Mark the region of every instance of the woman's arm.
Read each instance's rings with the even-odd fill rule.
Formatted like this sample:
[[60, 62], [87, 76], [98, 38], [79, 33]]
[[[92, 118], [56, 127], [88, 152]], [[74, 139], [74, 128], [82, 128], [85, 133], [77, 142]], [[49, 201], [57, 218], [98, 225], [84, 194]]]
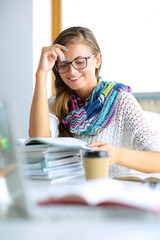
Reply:
[[36, 77], [36, 81], [33, 99], [32, 102], [30, 114], [30, 129], [29, 131], [30, 137], [50, 137], [50, 130], [49, 113], [47, 97], [46, 81], [47, 75], [46, 73], [39, 73], [37, 70]]
[[120, 158], [119, 165], [127, 167], [133, 169], [143, 172], [148, 173], [155, 173], [160, 172], [160, 152], [144, 151], [140, 151], [132, 150], [121, 148], [120, 150], [121, 154], [120, 152], [121, 157]]
[[57, 59], [58, 58], [61, 62], [64, 57], [64, 52], [68, 49], [61, 45], [56, 44], [50, 47], [43, 47], [42, 51], [36, 75], [36, 81], [33, 99], [32, 102], [30, 114], [30, 124], [29, 133], [30, 137], [51, 137], [50, 128], [49, 112], [47, 95], [46, 82], [48, 72], [52, 69]]
[[116, 163], [120, 165], [128, 168], [135, 169], [135, 170], [147, 173], [155, 173], [160, 172], [160, 152], [144, 151], [139, 151], [122, 148], [116, 147], [110, 144], [108, 144], [104, 142], [94, 142], [90, 144], [90, 147], [98, 147], [93, 151], [107, 151], [110, 157], [110, 166]]

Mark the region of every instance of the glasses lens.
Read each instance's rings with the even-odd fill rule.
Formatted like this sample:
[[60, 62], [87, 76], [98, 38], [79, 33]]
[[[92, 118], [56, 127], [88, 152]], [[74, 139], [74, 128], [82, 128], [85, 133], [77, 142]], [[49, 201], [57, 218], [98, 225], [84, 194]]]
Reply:
[[68, 64], [64, 63], [57, 63], [56, 66], [57, 71], [60, 73], [64, 73], [68, 71]]
[[80, 70], [78, 69], [82, 69], [86, 67], [87, 65], [87, 59], [84, 57], [80, 58], [78, 58], [69, 63], [57, 63], [55, 67], [56, 67], [56, 70], [60, 73], [65, 73], [69, 71], [69, 64], [73, 64], [72, 65], [74, 68]]
[[82, 69], [86, 67], [87, 66], [87, 62], [86, 58], [77, 58], [79, 59], [75, 59], [72, 63], [73, 67], [77, 69]]

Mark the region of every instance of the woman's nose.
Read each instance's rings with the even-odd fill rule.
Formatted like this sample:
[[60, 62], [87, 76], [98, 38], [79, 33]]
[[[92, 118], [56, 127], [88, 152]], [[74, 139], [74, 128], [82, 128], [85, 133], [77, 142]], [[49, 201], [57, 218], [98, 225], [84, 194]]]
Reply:
[[72, 64], [69, 64], [69, 72], [73, 73], [77, 71], [73, 66]]

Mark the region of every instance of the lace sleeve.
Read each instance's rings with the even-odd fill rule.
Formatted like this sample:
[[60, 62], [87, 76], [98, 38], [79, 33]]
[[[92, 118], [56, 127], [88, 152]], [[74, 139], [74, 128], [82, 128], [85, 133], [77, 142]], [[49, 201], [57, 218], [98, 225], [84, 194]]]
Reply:
[[55, 98], [54, 97], [50, 97], [48, 100], [49, 113], [50, 119], [50, 125], [51, 137], [58, 137], [59, 133], [58, 127], [59, 123], [59, 119], [52, 113], [52, 108], [54, 101]]
[[134, 149], [145, 150], [156, 151], [160, 151], [160, 147], [159, 136], [158, 134], [153, 128], [147, 119], [144, 113], [144, 112], [137, 101], [132, 94], [125, 92], [124, 91], [121, 95], [120, 103], [118, 108], [120, 119], [124, 119], [124, 124], [125, 132], [131, 132], [131, 147]]

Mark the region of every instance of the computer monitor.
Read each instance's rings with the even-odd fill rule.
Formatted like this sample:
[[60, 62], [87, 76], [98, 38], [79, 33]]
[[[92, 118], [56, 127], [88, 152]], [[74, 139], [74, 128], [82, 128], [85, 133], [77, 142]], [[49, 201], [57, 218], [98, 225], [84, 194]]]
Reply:
[[[18, 215], [25, 216], [25, 217], [29, 215], [28, 208], [28, 204], [25, 192], [24, 181], [24, 176], [22, 176], [22, 171], [20, 167], [20, 163], [17, 155], [16, 152], [15, 140], [13, 131], [16, 127], [16, 123], [13, 114], [8, 110], [10, 109], [8, 105], [4, 101], [0, 101], [0, 175], [5, 177], [8, 189], [11, 196], [12, 202], [12, 204], [9, 211], [11, 215], [15, 215], [15, 213]], [[14, 211], [11, 210], [13, 209]]]

